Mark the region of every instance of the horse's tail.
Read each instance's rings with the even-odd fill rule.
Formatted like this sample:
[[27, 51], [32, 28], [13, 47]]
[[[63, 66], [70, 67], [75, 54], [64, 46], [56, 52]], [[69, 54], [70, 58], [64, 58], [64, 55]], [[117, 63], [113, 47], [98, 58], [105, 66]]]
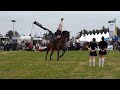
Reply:
[[50, 43], [48, 43], [47, 46], [47, 50], [50, 50]]
[[44, 60], [47, 60], [47, 56], [50, 49], [50, 43], [48, 43], [47, 46], [46, 51], [47, 51], [46, 55], [46, 59]]
[[48, 44], [46, 49], [47, 53], [46, 51], [46, 56], [45, 60], [47, 60], [47, 56], [49, 51], [48, 46]]

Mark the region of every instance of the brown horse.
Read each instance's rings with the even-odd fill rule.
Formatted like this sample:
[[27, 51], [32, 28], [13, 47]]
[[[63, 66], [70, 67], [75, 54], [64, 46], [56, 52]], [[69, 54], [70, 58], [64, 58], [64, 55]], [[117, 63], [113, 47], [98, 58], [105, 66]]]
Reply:
[[[61, 37], [58, 41], [58, 39], [54, 39], [50, 40], [50, 41], [47, 46], [46, 60], [47, 60], [47, 56], [50, 49], [51, 49], [52, 53], [51, 51], [50, 57], [50, 61], [52, 56], [52, 55], [55, 50], [57, 50], [58, 54], [57, 59], [58, 61], [60, 57], [61, 58], [64, 54], [65, 52], [65, 42], [68, 41], [69, 41], [70, 32], [66, 31], [63, 31], [61, 35]], [[62, 50], [63, 50], [63, 52], [59, 57], [59, 51]]]

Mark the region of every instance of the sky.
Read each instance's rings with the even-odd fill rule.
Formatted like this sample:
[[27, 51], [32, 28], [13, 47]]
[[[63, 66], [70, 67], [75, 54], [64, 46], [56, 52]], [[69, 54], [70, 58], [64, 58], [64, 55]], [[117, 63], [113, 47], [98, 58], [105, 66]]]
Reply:
[[[39, 22], [41, 24], [45, 27], [49, 29], [53, 32], [55, 32], [57, 29], [60, 22], [61, 18], [64, 18], [63, 25], [63, 30], [67, 30], [70, 31], [70, 35], [72, 36], [76, 36], [78, 32], [79, 32], [84, 29], [90, 30], [97, 29], [101, 29], [103, 25], [104, 26], [107, 28], [109, 26], [108, 21], [112, 20], [116, 18], [116, 24], [119, 28], [120, 26], [120, 11], [0, 11], [0, 34], [5, 35], [9, 30], [13, 30], [13, 22], [10, 20], [14, 20], [16, 21], [14, 25], [14, 29], [20, 33], [18, 34], [25, 34], [27, 36], [31, 33], [32, 35], [37, 34], [41, 36], [48, 31], [45, 31], [39, 27], [35, 25], [32, 23], [35, 21]], [[34, 28], [32, 28], [33, 26], [34, 25]]]

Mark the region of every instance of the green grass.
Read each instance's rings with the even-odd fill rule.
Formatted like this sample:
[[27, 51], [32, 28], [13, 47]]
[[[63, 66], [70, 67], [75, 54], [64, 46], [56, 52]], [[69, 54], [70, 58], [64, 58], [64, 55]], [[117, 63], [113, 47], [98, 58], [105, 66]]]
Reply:
[[98, 55], [96, 58], [96, 66], [94, 67], [90, 67], [89, 64], [88, 59], [89, 61], [89, 52], [87, 51], [67, 51], [63, 57], [58, 61], [56, 60], [57, 56], [57, 54], [55, 51], [53, 54], [52, 61], [49, 60], [49, 55], [47, 61], [45, 61], [45, 58], [46, 52], [37, 52], [19, 51], [11, 51], [9, 52], [0, 52], [0, 79], [119, 79], [120, 77], [120, 52], [118, 51], [108, 51], [108, 53], [105, 57], [105, 67], [98, 67]]

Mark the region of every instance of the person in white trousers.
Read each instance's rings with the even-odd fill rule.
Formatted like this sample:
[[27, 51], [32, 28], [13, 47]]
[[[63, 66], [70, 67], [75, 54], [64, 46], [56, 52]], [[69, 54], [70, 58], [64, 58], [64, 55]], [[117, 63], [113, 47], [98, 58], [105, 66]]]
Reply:
[[89, 55], [90, 55], [89, 63], [91, 67], [92, 66], [95, 67], [95, 58], [97, 55], [96, 51], [97, 47], [96, 39], [94, 38], [93, 37], [93, 41], [90, 42], [89, 46], [88, 50], [89, 48], [90, 53]]
[[100, 38], [103, 40], [99, 42], [99, 50], [100, 48], [99, 53], [99, 67], [102, 67], [100, 66], [104, 67], [105, 58], [103, 57], [108, 53], [106, 52], [107, 46], [107, 42], [104, 41], [104, 37]]

